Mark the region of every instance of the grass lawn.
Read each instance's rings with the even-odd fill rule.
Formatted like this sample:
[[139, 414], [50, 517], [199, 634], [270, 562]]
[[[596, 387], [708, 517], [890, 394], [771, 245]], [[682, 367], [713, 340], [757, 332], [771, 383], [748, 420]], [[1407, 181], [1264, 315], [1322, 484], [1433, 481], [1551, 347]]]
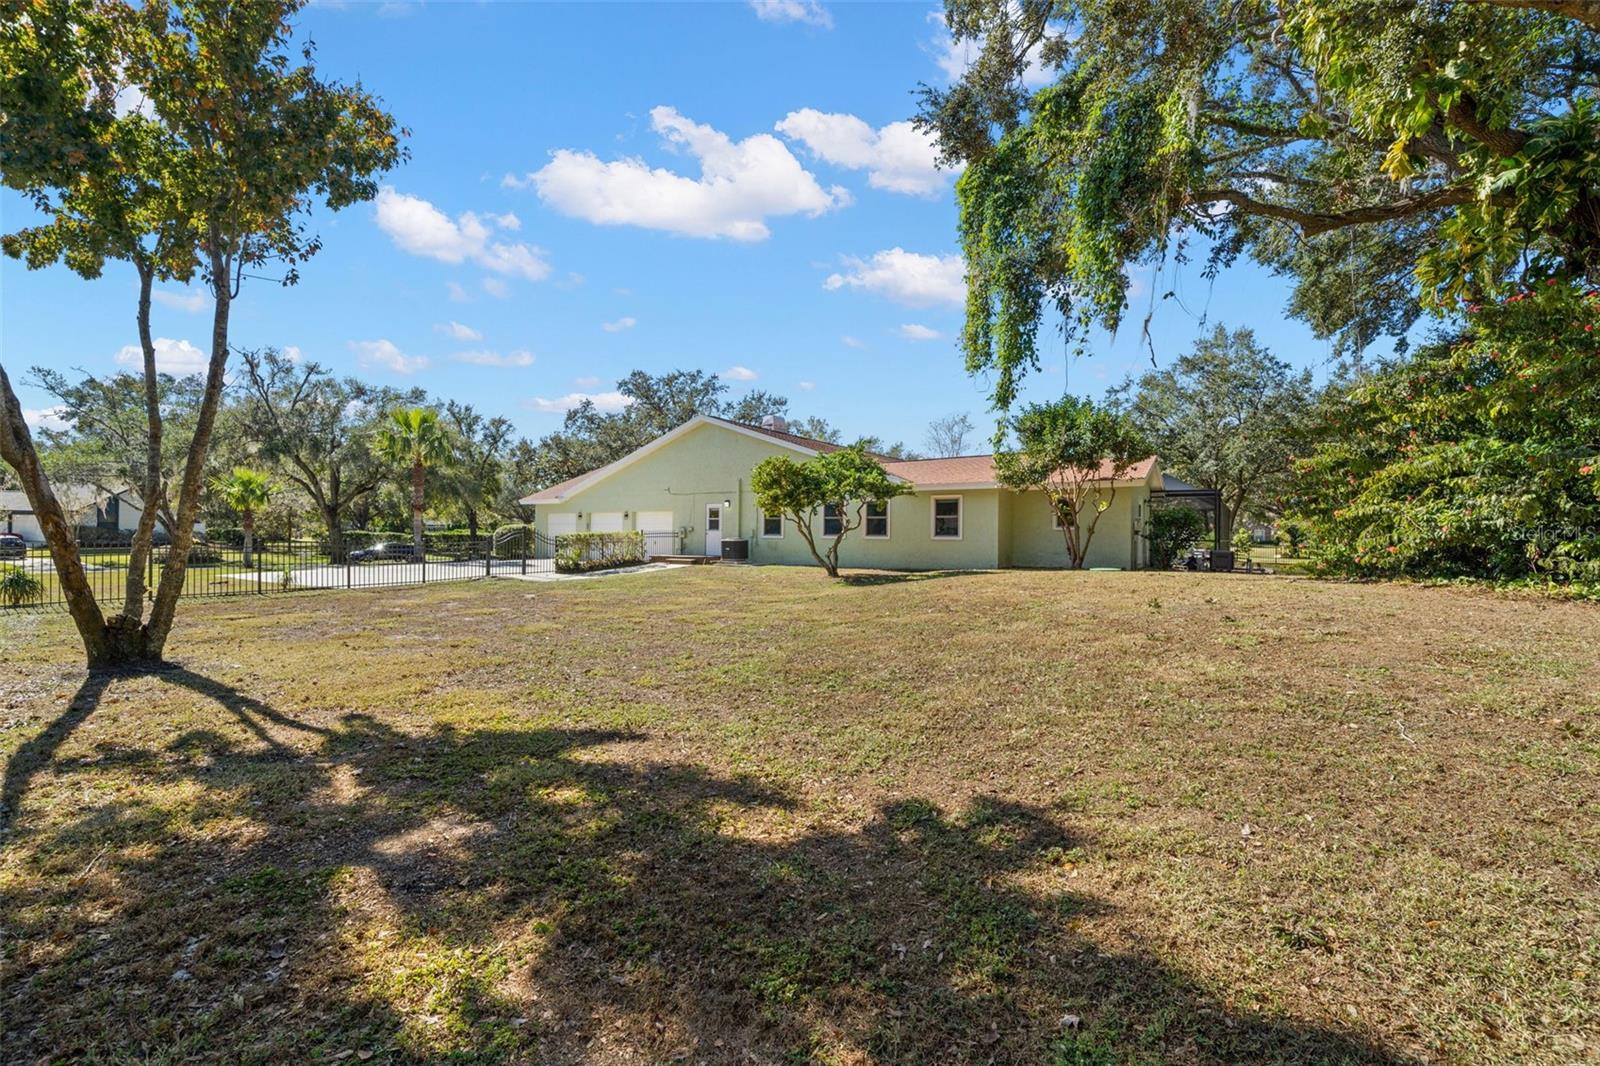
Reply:
[[1221, 575], [1008, 572], [831, 582], [809, 569], [709, 567], [539, 586], [508, 581], [367, 593], [317, 593], [185, 604], [171, 649], [182, 670], [85, 682], [65, 618], [37, 611], [0, 617], [0, 754], [3, 758], [1, 1060], [456, 1061], [620, 1063], [1600, 1062], [1600, 612], [1590, 606], [1469, 591]]

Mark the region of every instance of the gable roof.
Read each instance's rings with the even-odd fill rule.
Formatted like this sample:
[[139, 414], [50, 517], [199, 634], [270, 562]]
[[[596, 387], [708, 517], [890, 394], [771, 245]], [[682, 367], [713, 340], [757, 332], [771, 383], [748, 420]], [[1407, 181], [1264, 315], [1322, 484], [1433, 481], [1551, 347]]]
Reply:
[[[103, 493], [93, 485], [76, 483], [66, 483], [52, 486], [53, 492], [64, 511], [85, 510], [96, 505], [113, 494]], [[24, 490], [0, 490], [0, 512], [9, 512], [16, 515], [33, 515], [32, 505]]]
[[773, 430], [707, 415], [697, 415], [681, 425], [611, 463], [586, 473], [548, 487], [519, 500], [523, 505], [560, 502], [635, 462], [670, 442], [701, 426], [711, 424], [747, 435], [772, 439], [807, 457], [835, 450], [840, 446], [781, 431]]

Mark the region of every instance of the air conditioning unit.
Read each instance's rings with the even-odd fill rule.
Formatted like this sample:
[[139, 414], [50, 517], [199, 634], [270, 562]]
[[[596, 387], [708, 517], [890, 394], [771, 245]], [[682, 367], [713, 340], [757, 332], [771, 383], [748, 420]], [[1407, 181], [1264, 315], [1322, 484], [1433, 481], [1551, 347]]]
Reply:
[[783, 416], [777, 415], [767, 415], [762, 418], [761, 426], [765, 429], [781, 432], [787, 432], [787, 421]]

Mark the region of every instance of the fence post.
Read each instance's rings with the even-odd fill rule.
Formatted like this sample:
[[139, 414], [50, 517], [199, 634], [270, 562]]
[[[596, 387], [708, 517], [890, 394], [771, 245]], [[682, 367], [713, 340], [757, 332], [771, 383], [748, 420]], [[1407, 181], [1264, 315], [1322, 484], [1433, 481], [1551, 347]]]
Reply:
[[521, 545], [521, 573], [525, 576], [527, 572], [527, 565], [529, 546], [529, 542], [531, 535], [528, 529], [525, 527], [519, 534], [519, 541]]
[[350, 559], [350, 551], [347, 545], [344, 550], [346, 555], [346, 585], [347, 589], [352, 588], [352, 563]]
[[491, 576], [492, 568], [493, 538], [491, 537], [483, 541], [484, 558], [485, 566], [485, 577]]
[[254, 559], [256, 575], [256, 590], [259, 595], [263, 591], [262, 582], [262, 575], [261, 560], [259, 552], [257, 552]]

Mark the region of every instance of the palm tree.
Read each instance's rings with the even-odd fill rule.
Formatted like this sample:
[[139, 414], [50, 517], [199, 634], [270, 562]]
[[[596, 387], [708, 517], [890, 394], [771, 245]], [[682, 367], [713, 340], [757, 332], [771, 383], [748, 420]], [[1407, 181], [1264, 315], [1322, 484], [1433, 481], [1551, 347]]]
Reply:
[[229, 508], [240, 513], [243, 535], [243, 562], [246, 567], [253, 566], [253, 535], [255, 512], [266, 505], [277, 488], [268, 474], [242, 466], [236, 467], [228, 476], [215, 478], [213, 488], [220, 493]]
[[424, 479], [427, 467], [448, 461], [454, 452], [448, 430], [440, 423], [437, 411], [425, 408], [391, 410], [387, 422], [378, 432], [376, 442], [379, 452], [392, 462], [411, 464], [411, 504], [414, 548], [419, 559], [423, 556]]

